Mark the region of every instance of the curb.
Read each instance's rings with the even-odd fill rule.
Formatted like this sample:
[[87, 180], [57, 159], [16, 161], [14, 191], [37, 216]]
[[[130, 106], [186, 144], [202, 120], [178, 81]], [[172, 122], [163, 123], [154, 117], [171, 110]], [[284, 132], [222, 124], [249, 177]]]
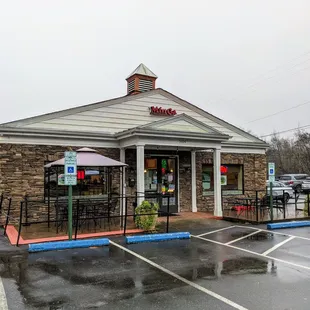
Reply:
[[267, 224], [267, 229], [271, 230], [274, 229], [292, 228], [303, 227], [310, 226], [310, 221], [297, 221], [295, 222], [287, 222], [277, 223]]
[[129, 244], [146, 242], [150, 242], [163, 241], [181, 239], [190, 239], [190, 233], [188, 232], [180, 232], [176, 233], [170, 233], [156, 234], [144, 235], [134, 236], [130, 236], [126, 237], [126, 243]]
[[95, 247], [109, 245], [110, 241], [106, 238], [103, 238], [99, 239], [77, 240], [71, 241], [49, 242], [44, 243], [30, 244], [28, 249], [29, 253], [46, 251], [59, 250], [78, 248], [82, 248]]

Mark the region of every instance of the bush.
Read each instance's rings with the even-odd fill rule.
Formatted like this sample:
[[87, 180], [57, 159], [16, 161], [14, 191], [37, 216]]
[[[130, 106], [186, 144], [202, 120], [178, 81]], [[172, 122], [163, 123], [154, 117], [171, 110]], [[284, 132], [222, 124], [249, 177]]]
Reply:
[[135, 223], [137, 227], [146, 231], [153, 230], [155, 229], [155, 227], [158, 215], [159, 205], [156, 203], [151, 203], [147, 201], [143, 201], [135, 210], [135, 214], [137, 215], [135, 218]]

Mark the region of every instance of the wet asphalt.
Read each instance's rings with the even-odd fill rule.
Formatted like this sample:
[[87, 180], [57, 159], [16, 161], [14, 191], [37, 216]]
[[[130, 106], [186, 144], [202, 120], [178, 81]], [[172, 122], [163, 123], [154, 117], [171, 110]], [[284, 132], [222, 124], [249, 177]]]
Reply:
[[[173, 277], [113, 245], [108, 247], [58, 251], [32, 254], [19, 260], [8, 261], [0, 263], [0, 272], [6, 293], [9, 309], [163, 309], [234, 309], [233, 307]], [[308, 269], [292, 265], [237, 249], [194, 238], [187, 240], [125, 245], [122, 237], [113, 240], [159, 265], [190, 281], [216, 293], [248, 309], [306, 309], [310, 309], [310, 240], [294, 238], [269, 254], [269, 256], [308, 267]], [[283, 241], [287, 240], [288, 236], [275, 234], [271, 232], [261, 232], [233, 243], [233, 246], [258, 253], [262, 253]], [[226, 243], [250, 234], [254, 231], [247, 227], [236, 227], [204, 236], [217, 242]], [[279, 230], [279, 232], [309, 238], [310, 228]], [[231, 224], [217, 221], [213, 228], [209, 227], [204, 231], [199, 227], [196, 233], [202, 233]]]

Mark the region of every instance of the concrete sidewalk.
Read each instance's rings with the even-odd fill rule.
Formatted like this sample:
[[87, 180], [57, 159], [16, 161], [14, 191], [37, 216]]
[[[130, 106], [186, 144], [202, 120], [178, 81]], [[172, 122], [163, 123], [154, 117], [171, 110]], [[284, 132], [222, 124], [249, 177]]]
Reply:
[[27, 247], [23, 246], [24, 247], [19, 247], [11, 245], [7, 237], [3, 235], [3, 229], [0, 229], [0, 261], [5, 262], [11, 261], [14, 260], [23, 259], [28, 256], [28, 252]]

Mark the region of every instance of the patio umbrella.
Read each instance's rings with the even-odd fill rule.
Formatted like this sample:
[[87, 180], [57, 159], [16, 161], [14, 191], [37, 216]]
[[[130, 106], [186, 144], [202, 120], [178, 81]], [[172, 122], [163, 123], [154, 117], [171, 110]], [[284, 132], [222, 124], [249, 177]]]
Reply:
[[[77, 153], [77, 166], [90, 167], [94, 166], [95, 167], [122, 167], [127, 166], [127, 164], [117, 161], [105, 156], [99, 154], [96, 150], [89, 148], [81, 148], [76, 151]], [[64, 166], [64, 162], [65, 160], [63, 157], [62, 159], [52, 162], [44, 166], [47, 168], [54, 166]]]

